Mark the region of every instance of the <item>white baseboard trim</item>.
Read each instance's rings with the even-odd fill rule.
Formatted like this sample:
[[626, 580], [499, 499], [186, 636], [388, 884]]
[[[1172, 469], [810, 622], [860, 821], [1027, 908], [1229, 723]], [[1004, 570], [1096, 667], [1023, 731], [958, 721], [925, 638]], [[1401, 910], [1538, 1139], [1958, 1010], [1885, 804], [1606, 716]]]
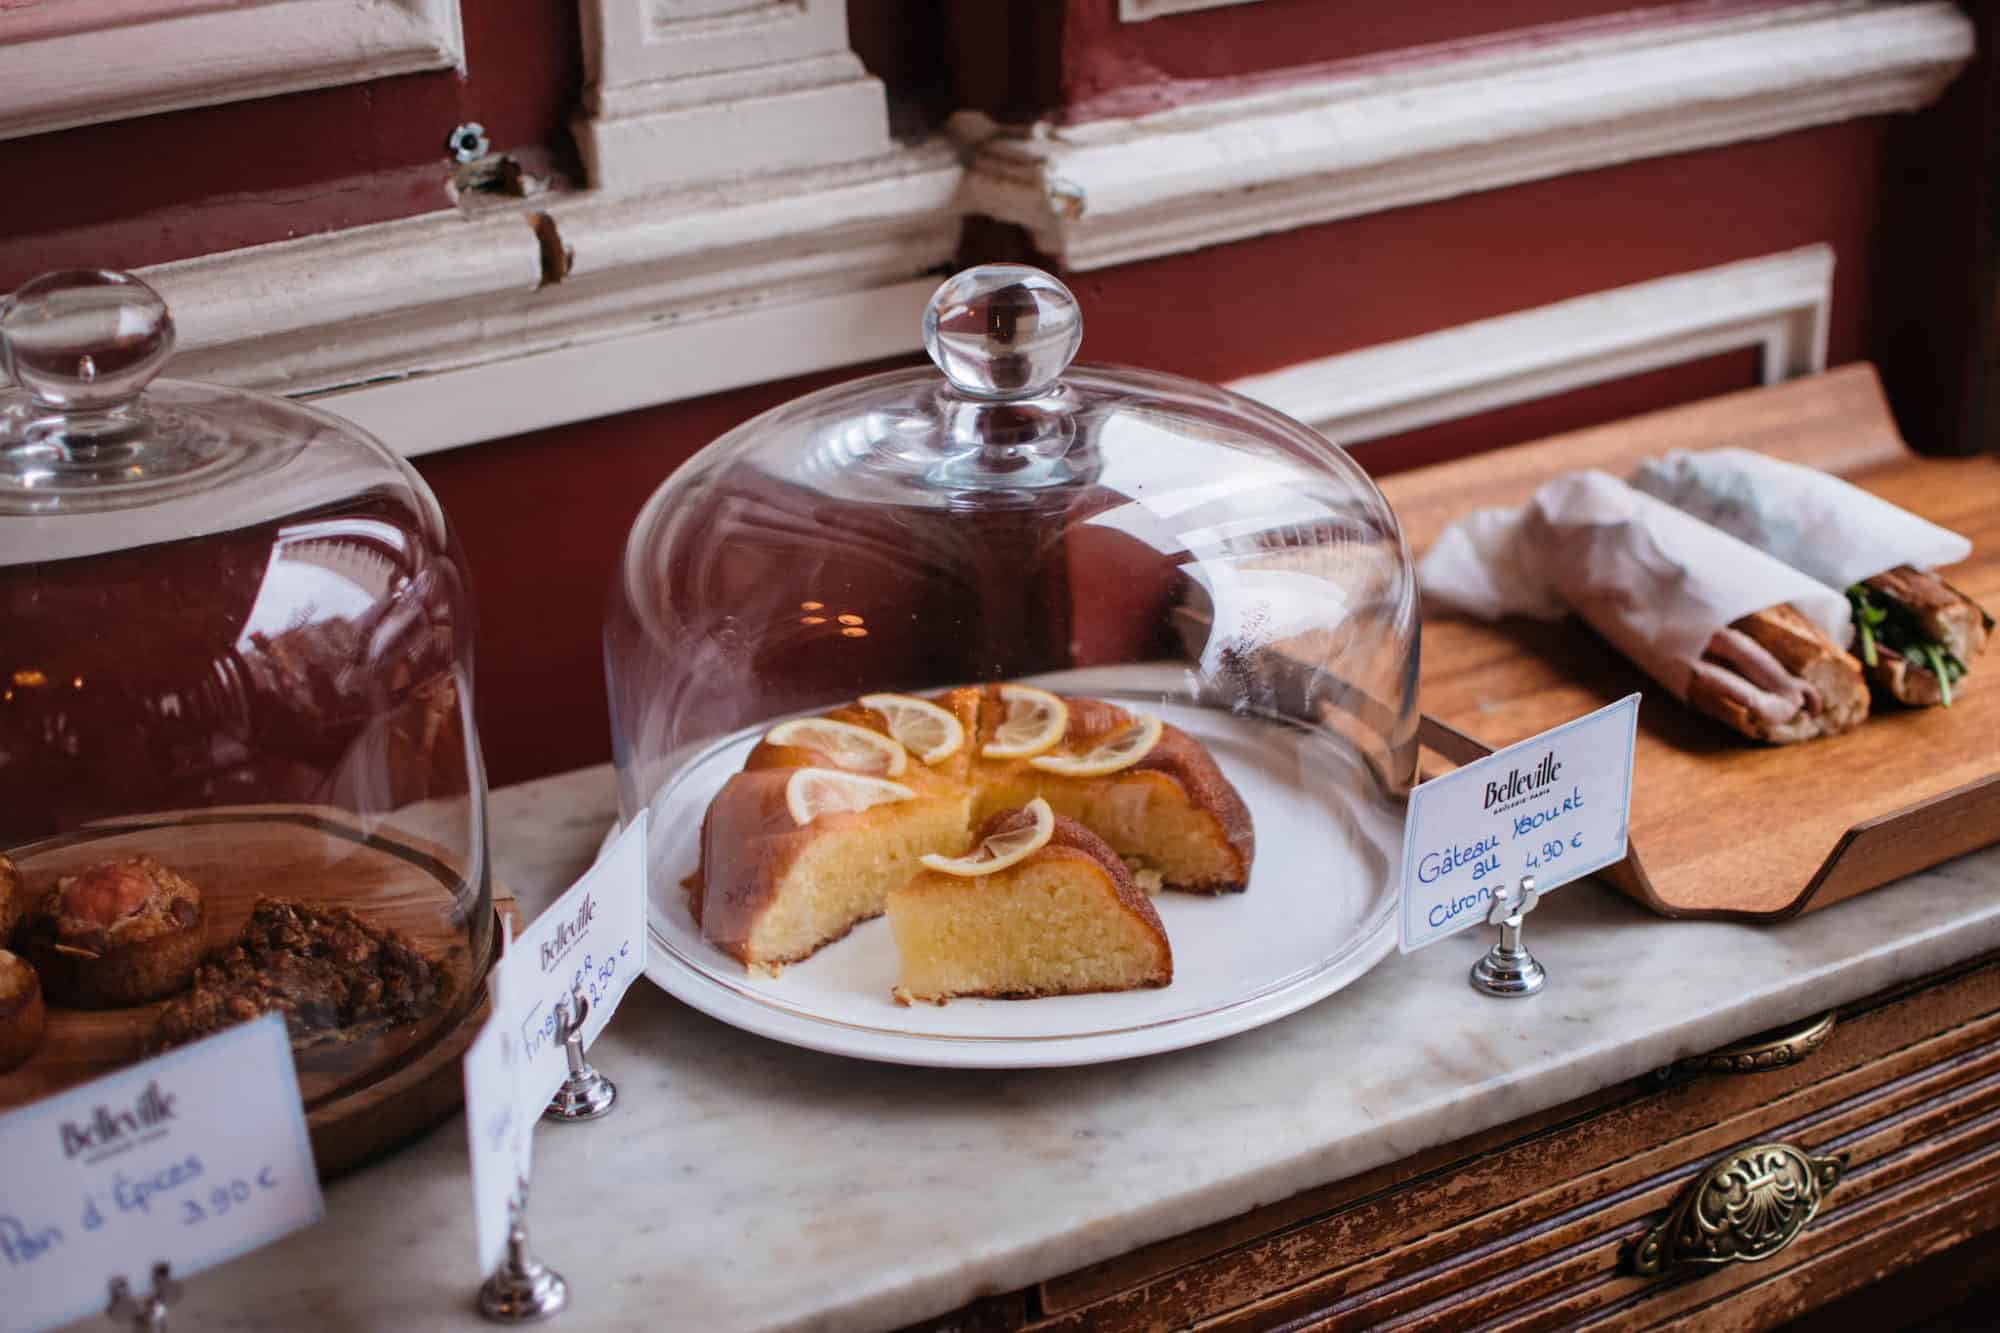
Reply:
[[[472, 218], [446, 213], [144, 269], [175, 311], [180, 347], [170, 374], [293, 395], [365, 422], [401, 453], [413, 455], [917, 349], [923, 303], [957, 247], [960, 219], [954, 200], [963, 169], [942, 142], [867, 162], [761, 179], [724, 190], [576, 194], [525, 213], [507, 209]], [[544, 268], [548, 250], [566, 252], [568, 271], [555, 281]]]
[[1760, 347], [1762, 379], [1768, 383], [1825, 370], [1834, 255], [1829, 246], [1816, 246], [1623, 287], [1235, 380], [1230, 387], [1311, 425], [1339, 444], [1350, 445], [1744, 347]]
[[968, 208], [1027, 228], [1039, 248], [1074, 270], [1087, 270], [1396, 207], [1649, 157], [1763, 137], [1868, 115], [1914, 110], [1931, 102], [1974, 52], [1972, 22], [1949, 0], [1890, 3], [1819, 0], [1712, 17], [1684, 17], [1637, 27], [1574, 27], [1543, 40], [1492, 42], [1433, 52], [1438, 58], [1296, 84], [1252, 96], [1196, 103], [1138, 118], [1002, 129], [980, 115], [960, 113], [952, 130], [973, 149]]
[[[921, 314], [937, 283], [933, 277], [883, 287], [715, 314], [609, 340], [571, 345], [435, 374], [305, 396], [307, 400], [353, 421], [405, 456], [418, 455], [914, 350], [921, 345]], [[829, 331], [837, 331], [838, 351], [829, 348]]]
[[[1970, 24], [1951, 3], [1818, 0], [1541, 42], [1526, 42], [1146, 117], [983, 139], [969, 171], [949, 137], [852, 162], [700, 186], [607, 188], [418, 217], [163, 265], [143, 272], [170, 300], [181, 335], [171, 374], [304, 397], [377, 424], [399, 451], [416, 454], [916, 349], [921, 339], [911, 296], [955, 256], [962, 217], [978, 213], [1029, 224], [1044, 247], [1081, 270], [1429, 198], [1865, 114], [1912, 108], [1932, 99], [1972, 50]], [[1366, 438], [1735, 345], [1763, 344], [1770, 376], [1823, 359], [1825, 254], [1775, 270], [1745, 269], [1752, 295], [1734, 321], [1714, 319], [1724, 282], [1674, 306], [1672, 286], [1642, 298], [1639, 287], [1505, 318], [1525, 322], [1481, 343], [1478, 325], [1257, 377], [1255, 390], [1343, 439]], [[1691, 326], [1641, 337], [1671, 306]], [[416, 12], [450, 0], [396, 0]], [[1514, 366], [1524, 347], [1542, 359]]]
[[296, 0], [289, 4], [213, 5], [205, 9], [186, 7], [128, 23], [120, 12], [104, 16], [91, 28], [88, 14], [73, 28], [43, 29], [50, 16], [32, 5], [14, 14], [0, 13], [0, 139], [186, 108], [369, 80], [422, 70], [465, 67], [460, 0]]

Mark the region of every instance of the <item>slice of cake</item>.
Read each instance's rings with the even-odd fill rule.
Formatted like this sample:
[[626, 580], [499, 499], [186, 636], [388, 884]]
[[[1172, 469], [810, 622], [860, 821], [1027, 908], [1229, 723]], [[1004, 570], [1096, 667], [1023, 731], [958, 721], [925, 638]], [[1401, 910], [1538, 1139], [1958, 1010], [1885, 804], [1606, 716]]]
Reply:
[[969, 798], [962, 784], [945, 784], [929, 792], [895, 780], [821, 767], [748, 769], [732, 776], [711, 804], [703, 824], [700, 872], [687, 883], [689, 909], [707, 939], [746, 965], [772, 974], [846, 934], [858, 923], [881, 914], [889, 890], [913, 874], [926, 853], [956, 854], [965, 847]]
[[[1204, 746], [1181, 730], [1106, 702], [1089, 698], [1045, 696], [1060, 705], [1060, 727], [1046, 721], [1053, 709], [1033, 697], [1043, 692], [1015, 685], [992, 686], [980, 715], [982, 742], [974, 780], [973, 820], [982, 821], [998, 811], [1016, 809], [1038, 796], [1047, 800], [1058, 815], [1080, 822], [1140, 870], [1155, 872], [1165, 889], [1199, 893], [1241, 892], [1247, 887], [1255, 847], [1249, 809]], [[1019, 719], [1032, 709], [1039, 735], [1025, 745], [1006, 731], [1026, 732]]]
[[691, 914], [705, 938], [749, 967], [775, 973], [883, 912], [889, 893], [906, 883], [925, 854], [954, 857], [976, 842], [973, 831], [999, 812], [1018, 810], [1039, 798], [1104, 841], [1143, 888], [1212, 893], [1245, 889], [1254, 852], [1250, 816], [1240, 797], [1199, 741], [1159, 720], [1106, 703], [1010, 684], [955, 689], [929, 696], [871, 694], [817, 716], [792, 718], [770, 728], [710, 803], [701, 832], [700, 868], [685, 882]]
[[1112, 847], [1077, 822], [1055, 815], [1046, 801], [1037, 798], [1021, 808], [994, 814], [980, 830], [974, 851], [960, 858], [925, 857], [925, 869], [888, 895], [887, 914], [901, 960], [900, 983], [892, 993], [899, 1004], [919, 1000], [940, 1004], [957, 995], [1014, 999], [1167, 986], [1174, 976], [1171, 948], [1157, 912]]
[[317, 905], [260, 897], [234, 944], [200, 964], [192, 990], [163, 1007], [156, 1029], [157, 1045], [168, 1047], [196, 1040], [268, 1012], [283, 1015], [294, 1051], [329, 1041], [346, 1042], [425, 1018], [449, 1001], [450, 982], [445, 969], [393, 929], [365, 920], [346, 907]]

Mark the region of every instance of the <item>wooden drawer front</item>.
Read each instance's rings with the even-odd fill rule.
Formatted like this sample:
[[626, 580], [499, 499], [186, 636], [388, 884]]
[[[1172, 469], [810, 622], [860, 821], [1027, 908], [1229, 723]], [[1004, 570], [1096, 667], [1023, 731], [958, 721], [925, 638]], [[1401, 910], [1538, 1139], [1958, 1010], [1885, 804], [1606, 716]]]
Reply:
[[[1027, 1301], [1028, 1326], [1044, 1330], [1350, 1328], [1748, 1327], [1780, 1319], [1995, 1223], [2000, 1204], [2000, 965], [1990, 963], [1846, 1014], [1823, 1049], [1796, 1067], [1748, 1076], [1708, 1076], [1671, 1086], [1645, 1080], [1499, 1132], [1042, 1284]], [[1807, 1229], [1773, 1259], [1645, 1278], [1632, 1273], [1626, 1253], [1690, 1183], [1731, 1148], [1773, 1140], [1848, 1159], [1846, 1174]]]

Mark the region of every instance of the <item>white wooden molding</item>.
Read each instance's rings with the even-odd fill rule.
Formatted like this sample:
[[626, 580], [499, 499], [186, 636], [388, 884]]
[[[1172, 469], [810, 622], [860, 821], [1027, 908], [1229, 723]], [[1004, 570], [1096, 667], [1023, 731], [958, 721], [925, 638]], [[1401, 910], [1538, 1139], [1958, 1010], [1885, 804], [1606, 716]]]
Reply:
[[848, 47], [845, 0], [582, 0], [587, 83], [584, 107], [573, 127], [591, 185], [618, 190], [663, 185], [686, 185], [841, 163], [881, 155], [890, 150], [886, 94]]
[[747, 182], [730, 189], [581, 194], [544, 201], [537, 211], [435, 214], [142, 269], [173, 308], [180, 341], [168, 374], [278, 392], [321, 404], [368, 425], [400, 452], [413, 455], [919, 348], [922, 306], [957, 246], [960, 219], [954, 204], [962, 170], [949, 145], [939, 143], [852, 165]]
[[[70, 0], [79, 12], [58, 26], [37, 11], [0, 12], [0, 139], [183, 108], [368, 80], [426, 69], [463, 68], [464, 49], [458, 0], [259, 0], [184, 12], [169, 4], [157, 17], [147, 18], [144, 0]], [[438, 126], [440, 142], [452, 126]]]
[[1916, 109], [1932, 101], [1973, 53], [1972, 22], [1949, 0], [1896, 3], [1822, 0], [1729, 14], [1429, 52], [1430, 59], [1282, 87], [1252, 96], [1193, 104], [1138, 118], [1005, 129], [974, 113], [955, 116], [952, 131], [973, 150], [966, 208], [1028, 229], [1039, 248], [1073, 270], [1085, 270], [1635, 159], [1767, 136], [1862, 116]]
[[1311, 425], [1338, 443], [1349, 445], [1743, 347], [1760, 348], [1762, 380], [1768, 383], [1825, 370], [1834, 255], [1827, 246], [1816, 246], [1623, 287], [1297, 365], [1235, 381], [1230, 387]]

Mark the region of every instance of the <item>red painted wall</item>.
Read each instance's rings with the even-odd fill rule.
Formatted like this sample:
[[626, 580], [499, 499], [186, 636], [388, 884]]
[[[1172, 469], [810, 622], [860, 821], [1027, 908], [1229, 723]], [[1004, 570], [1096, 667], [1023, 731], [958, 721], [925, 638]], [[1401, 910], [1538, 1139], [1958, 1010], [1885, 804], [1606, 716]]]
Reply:
[[[1833, 360], [1862, 356], [1875, 276], [1871, 256], [1884, 135], [1879, 123], [1858, 123], [1486, 193], [1069, 277], [1085, 308], [1084, 360], [1149, 366], [1218, 381], [1615, 286], [1825, 240], [1837, 249]], [[609, 744], [598, 636], [604, 598], [626, 526], [653, 487], [698, 447], [770, 404], [859, 369], [737, 391], [419, 460], [465, 540], [481, 599], [479, 702], [491, 776], [502, 783], [609, 758]], [[1361, 455], [1371, 470], [1386, 471], [1743, 387], [1755, 380], [1754, 356], [1744, 352], [1365, 445]]]
[[1686, 0], [1682, 3], [1644, 5], [1628, 0], [1426, 0], [1422, 3], [1336, 3], [1332, 0], [1274, 0], [1187, 12], [1132, 24], [1119, 19], [1119, 0], [1066, 0], [1062, 3], [993, 4], [990, 0], [951, 0], [947, 7], [958, 74], [958, 102], [1013, 121], [1048, 115], [1070, 121], [1137, 115], [1193, 100], [1229, 95], [1342, 66], [1357, 68], [1440, 58], [1473, 44], [1585, 31], [1607, 31], [1699, 19], [1771, 6], [1786, 0]]
[[[1886, 180], [1948, 179], [1950, 159], [1914, 120], [1852, 124], [1505, 189], [1071, 277], [1086, 308], [1086, 360], [1144, 364], [1217, 381], [1618, 285], [1821, 241], [1837, 249], [1833, 360], [1905, 352], [1923, 311], [1909, 299], [1910, 242], [1885, 240]], [[463, 119], [483, 120], [498, 146], [560, 152], [581, 77], [574, 0], [483, 0], [466, 6], [472, 77], [422, 75], [0, 143], [0, 167], [18, 190], [0, 217], [0, 287], [58, 263], [141, 264], [441, 207], [442, 135]], [[768, 405], [861, 369], [769, 384], [420, 459], [463, 540], [480, 597], [479, 710], [492, 779], [502, 784], [607, 758], [609, 750], [599, 635], [608, 582], [628, 524], [653, 487], [702, 445]], [[856, 49], [891, 84], [901, 129], [922, 128], [955, 104], [1097, 115], [1125, 100], [1207, 95], [1238, 80], [1521, 24], [1590, 19], [1620, 8], [1615, 0], [1517, 0], [1386, 5], [1281, 0], [1127, 26], [1108, 25], [1116, 0], [998, 5], [958, 0], [940, 14], [920, 0], [852, 0]], [[1742, 352], [1364, 445], [1363, 462], [1382, 472], [1741, 387], [1755, 376], [1754, 358]], [[996, 257], [1018, 242], [1001, 228], [969, 228], [967, 259]], [[1977, 120], [1991, 111], [1990, 99], [1957, 114]]]

